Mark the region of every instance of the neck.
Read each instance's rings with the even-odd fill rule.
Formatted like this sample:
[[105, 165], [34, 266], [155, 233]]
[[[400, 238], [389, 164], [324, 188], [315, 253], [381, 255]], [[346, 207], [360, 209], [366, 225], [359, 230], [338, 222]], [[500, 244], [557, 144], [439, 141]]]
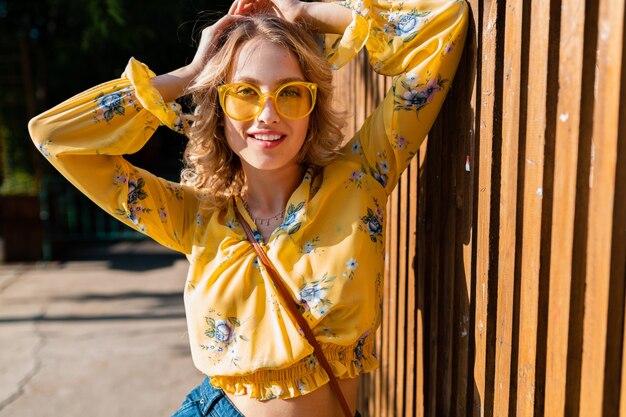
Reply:
[[306, 168], [298, 164], [278, 170], [259, 170], [244, 164], [243, 171], [244, 169], [246, 187], [244, 198], [256, 217], [271, 217], [284, 209], [286, 204], [290, 197], [301, 182]]

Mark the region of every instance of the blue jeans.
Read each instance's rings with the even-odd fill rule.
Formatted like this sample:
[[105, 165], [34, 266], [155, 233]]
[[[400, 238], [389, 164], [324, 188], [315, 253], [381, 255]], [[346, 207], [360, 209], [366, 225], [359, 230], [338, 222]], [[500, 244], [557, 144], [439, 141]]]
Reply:
[[171, 417], [244, 417], [235, 407], [222, 390], [214, 388], [210, 383], [208, 377], [204, 379], [203, 383], [191, 391], [187, 396], [178, 411], [174, 413]]
[[[191, 391], [187, 396], [178, 411], [174, 413], [171, 417], [244, 417], [235, 407], [222, 390], [214, 388], [206, 377], [202, 384]], [[358, 411], [354, 417], [361, 417]]]

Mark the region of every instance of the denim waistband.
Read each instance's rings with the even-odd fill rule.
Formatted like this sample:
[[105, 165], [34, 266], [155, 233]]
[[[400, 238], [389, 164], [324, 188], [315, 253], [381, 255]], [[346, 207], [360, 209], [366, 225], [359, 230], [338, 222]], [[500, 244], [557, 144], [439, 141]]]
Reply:
[[[224, 417], [244, 417], [237, 409], [228, 398], [223, 391], [214, 387], [210, 384], [210, 380], [207, 376], [198, 388], [198, 392], [202, 399], [202, 407], [203, 415], [208, 415]], [[361, 414], [357, 411], [354, 417], [361, 417]], [[211, 415], [207, 413], [212, 412]]]

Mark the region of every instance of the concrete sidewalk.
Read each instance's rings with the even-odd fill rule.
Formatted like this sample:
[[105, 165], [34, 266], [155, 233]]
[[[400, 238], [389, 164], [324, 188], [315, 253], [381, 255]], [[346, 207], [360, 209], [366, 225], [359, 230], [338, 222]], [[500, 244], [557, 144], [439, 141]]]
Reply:
[[188, 346], [182, 295], [187, 267], [186, 260], [149, 242], [112, 246], [103, 259], [29, 265], [0, 265], [0, 417], [85, 417], [170, 416], [182, 402], [187, 392], [202, 381], [202, 375], [193, 367]]

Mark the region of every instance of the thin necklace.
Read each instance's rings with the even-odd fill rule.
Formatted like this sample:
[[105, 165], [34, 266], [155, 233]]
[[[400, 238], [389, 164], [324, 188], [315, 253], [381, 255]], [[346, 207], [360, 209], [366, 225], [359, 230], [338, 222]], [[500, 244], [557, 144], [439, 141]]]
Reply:
[[270, 226], [272, 221], [273, 222], [284, 219], [285, 208], [275, 215], [267, 218], [258, 218], [253, 216], [247, 201], [244, 201], [243, 204], [245, 208], [255, 224], [260, 225]]

